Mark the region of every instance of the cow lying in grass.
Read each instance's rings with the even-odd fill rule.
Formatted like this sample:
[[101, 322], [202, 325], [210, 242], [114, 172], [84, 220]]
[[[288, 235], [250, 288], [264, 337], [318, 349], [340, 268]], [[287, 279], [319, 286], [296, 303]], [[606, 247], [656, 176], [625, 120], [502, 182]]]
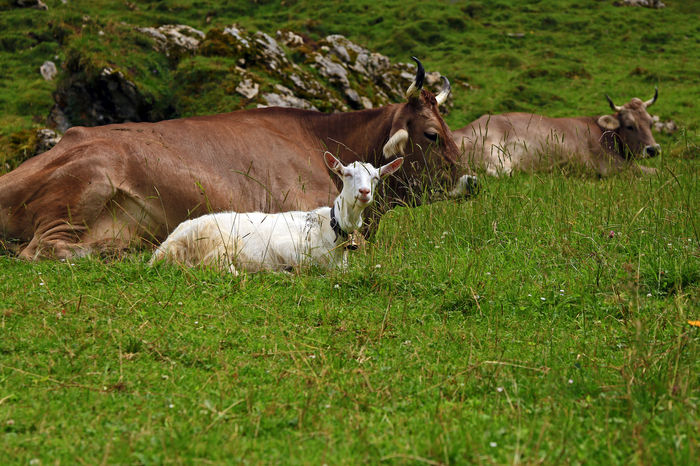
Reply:
[[210, 214], [181, 223], [157, 249], [151, 259], [150, 264], [164, 260], [188, 266], [211, 266], [237, 274], [240, 269], [252, 272], [264, 270], [288, 270], [294, 267], [313, 264], [326, 268], [346, 265], [348, 235], [362, 226], [362, 212], [371, 203], [379, 179], [388, 176], [400, 168], [404, 159], [398, 158], [378, 169], [369, 163], [354, 162], [346, 167], [329, 152], [324, 152], [324, 159], [328, 168], [342, 180], [342, 190], [331, 207], [321, 207], [308, 212], [296, 211], [273, 214], [258, 212], [248, 213], [226, 212]]
[[534, 171], [549, 170], [554, 167], [568, 165], [586, 167], [603, 177], [630, 167], [634, 172], [653, 173], [654, 169], [630, 163], [632, 157], [651, 157], [660, 154], [660, 147], [655, 141], [651, 131], [652, 119], [647, 110], [658, 98], [658, 88], [653, 98], [646, 102], [636, 98], [622, 106], [616, 106], [610, 98], [606, 97], [615, 114], [591, 117], [553, 118], [527, 113], [509, 113], [498, 115], [484, 115], [467, 126], [453, 132], [453, 140], [463, 151], [466, 162], [472, 167], [481, 167], [490, 175], [511, 174], [514, 170]]

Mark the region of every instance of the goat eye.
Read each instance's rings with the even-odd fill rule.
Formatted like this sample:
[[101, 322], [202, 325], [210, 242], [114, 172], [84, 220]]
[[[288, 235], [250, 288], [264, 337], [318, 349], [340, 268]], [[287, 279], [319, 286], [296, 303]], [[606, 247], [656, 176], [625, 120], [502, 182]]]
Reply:
[[437, 133], [432, 133], [424, 132], [425, 137], [430, 140], [434, 142], [437, 141], [438, 136]]
[[626, 127], [626, 129], [632, 131], [630, 130], [634, 130], [634, 126], [633, 126], [630, 125]]

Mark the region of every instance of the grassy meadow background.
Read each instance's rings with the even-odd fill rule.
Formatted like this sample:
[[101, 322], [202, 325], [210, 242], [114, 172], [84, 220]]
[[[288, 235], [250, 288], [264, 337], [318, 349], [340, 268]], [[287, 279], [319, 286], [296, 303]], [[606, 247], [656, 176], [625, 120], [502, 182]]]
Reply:
[[261, 274], [233, 277], [209, 271], [147, 266], [148, 250], [113, 259], [28, 263], [0, 255], [0, 463], [329, 463], [485, 463], [692, 464], [700, 457], [700, 330], [686, 322], [700, 319], [700, 164], [697, 134], [700, 117], [700, 4], [668, 0], [665, 10], [615, 7], [612, 1], [393, 2], [381, 0], [344, 2], [289, 1], [227, 2], [174, 0], [133, 2], [46, 1], [49, 11], [0, 7], [0, 158], [16, 154], [23, 133], [44, 124], [56, 83], [43, 81], [37, 70], [46, 59], [132, 60], [134, 72], [156, 65], [164, 79], [143, 84], [183, 115], [223, 112], [218, 83], [191, 87], [215, 67], [207, 56], [173, 63], [140, 49], [128, 54], [118, 48], [134, 26], [186, 23], [203, 31], [236, 23], [271, 34], [283, 27], [318, 39], [335, 32], [400, 62], [419, 55], [428, 70], [438, 70], [452, 79], [455, 105], [445, 121], [455, 130], [486, 112], [533, 111], [555, 117], [609, 113], [605, 92], [620, 105], [635, 96], [648, 100], [658, 84], [660, 96], [651, 113], [675, 120], [681, 130], [672, 135], [656, 135], [664, 154], [643, 163], [658, 168], [656, 176], [636, 177], [629, 172], [601, 180], [589, 175], [523, 174], [483, 181], [481, 194], [465, 202], [445, 201], [413, 209], [399, 208], [385, 216], [376, 240], [353, 256], [348, 272], [303, 271], [293, 274]]

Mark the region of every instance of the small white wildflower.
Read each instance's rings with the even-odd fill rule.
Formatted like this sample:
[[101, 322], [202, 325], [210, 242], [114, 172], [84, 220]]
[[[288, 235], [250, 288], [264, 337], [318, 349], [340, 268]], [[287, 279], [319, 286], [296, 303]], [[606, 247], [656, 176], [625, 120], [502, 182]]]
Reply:
[[541, 301], [546, 301], [546, 298], [544, 297], [540, 297]]
[[497, 443], [492, 441], [492, 442], [489, 443], [490, 447], [494, 448], [497, 447]]
[[311, 359], [315, 359], [316, 356], [314, 354], [310, 354], [312, 355], [309, 355], [310, 360]]
[[381, 264], [376, 264], [375, 267], [376, 269], [380, 269], [381, 268]]
[[503, 392], [504, 388], [502, 387], [497, 387], [497, 389], [496, 389], [499, 393], [502, 392]]
[[652, 297], [652, 293], [647, 293], [646, 297], [647, 296], [648, 297]]
[[529, 297], [533, 297], [532, 296], [529, 292], [527, 296]]
[[340, 287], [340, 285], [339, 284], [335, 284], [334, 287], [335, 289], [339, 289]]
[[38, 275], [42, 275], [42, 272], [38, 272]]
[[332, 406], [330, 404], [326, 404], [325, 406], [324, 404], [324, 408], [328, 409]]
[[71, 266], [75, 266], [75, 264], [74, 263], [70, 263]]
[[11, 426], [15, 424], [15, 421], [12, 419], [10, 419], [6, 421], [6, 425], [9, 426]]
[[164, 374], [161, 376], [163, 380], [167, 380], [169, 377], [168, 375]]
[[172, 404], [170, 404], [167, 406], [171, 409], [174, 408], [174, 404], [170, 403]]
[[490, 272], [486, 272], [486, 275], [491, 275], [491, 273]]
[[448, 231], [443, 231], [442, 234], [442, 236], [445, 236], [449, 234]]
[[39, 283], [40, 286], [44, 286], [45, 284], [43, 281]]
[[178, 305], [182, 306], [184, 304], [182, 302], [178, 302]]
[[40, 465], [41, 463], [40, 459], [36, 458], [34, 458], [29, 461], [30, 466], [31, 465]]
[[572, 379], [568, 379], [568, 383], [571, 384], [575, 383], [574, 382]]
[[668, 243], [668, 246], [672, 246], [672, 243]]
[[564, 293], [566, 291], [564, 289], [560, 289], [559, 291], [560, 293]]
[[61, 262], [65, 262], [66, 261], [65, 258], [61, 258], [60, 261]]
[[197, 321], [194, 322], [195, 326], [196, 325], [200, 323]]

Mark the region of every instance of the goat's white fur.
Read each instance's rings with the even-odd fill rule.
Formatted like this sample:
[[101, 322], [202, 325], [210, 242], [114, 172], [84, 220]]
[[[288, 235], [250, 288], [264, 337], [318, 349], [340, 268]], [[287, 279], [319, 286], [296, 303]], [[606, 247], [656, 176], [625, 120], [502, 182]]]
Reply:
[[398, 130], [392, 135], [383, 148], [383, 154], [386, 160], [397, 155], [404, 156], [409, 137], [407, 130], [402, 128]]
[[[337, 266], [344, 267], [347, 263], [347, 252], [343, 245], [345, 239], [337, 236], [330, 225], [331, 207], [323, 207], [307, 212], [296, 211], [274, 214], [258, 212], [248, 213], [225, 212], [210, 214], [181, 223], [156, 250], [149, 263], [165, 260], [188, 266], [212, 266], [235, 273], [242, 269], [251, 272], [265, 270], [287, 270], [297, 266], [315, 264], [325, 268]], [[403, 162], [401, 157], [377, 169], [370, 164], [357, 162], [344, 167], [331, 153], [325, 152], [324, 158], [329, 168], [343, 180], [343, 189], [334, 202], [336, 217], [342, 230], [351, 233], [362, 226], [362, 211], [372, 202], [375, 189], [380, 178], [387, 176], [399, 169]]]

